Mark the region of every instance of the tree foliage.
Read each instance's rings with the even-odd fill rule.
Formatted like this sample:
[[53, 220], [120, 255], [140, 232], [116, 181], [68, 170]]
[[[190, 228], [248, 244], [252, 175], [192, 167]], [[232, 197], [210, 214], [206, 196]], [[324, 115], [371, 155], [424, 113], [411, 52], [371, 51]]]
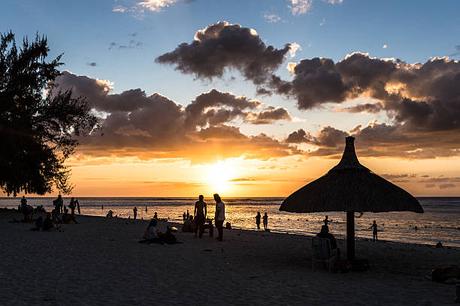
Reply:
[[16, 194], [22, 191], [28, 193], [44, 194], [52, 191], [54, 186], [63, 193], [69, 193], [72, 187], [69, 181], [70, 171], [65, 165], [65, 161], [74, 151], [78, 143], [77, 138], [91, 132], [95, 128], [97, 121], [85, 99], [73, 97], [71, 91], [58, 91], [54, 83], [56, 77], [60, 75], [59, 70], [61, 55], [54, 59], [47, 60], [49, 50], [47, 38], [37, 34], [34, 41], [24, 39], [20, 48], [17, 47], [14, 34], [10, 32], [1, 35], [0, 40], [0, 188], [8, 194]]

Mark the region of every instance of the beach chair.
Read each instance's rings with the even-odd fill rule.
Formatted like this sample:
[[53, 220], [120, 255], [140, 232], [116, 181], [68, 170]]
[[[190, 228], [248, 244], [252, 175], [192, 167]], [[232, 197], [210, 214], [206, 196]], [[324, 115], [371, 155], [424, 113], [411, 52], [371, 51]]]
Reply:
[[312, 269], [314, 272], [316, 263], [324, 263], [327, 268], [330, 273], [334, 264], [337, 258], [337, 249], [332, 249], [331, 245], [330, 240], [325, 238], [313, 237], [312, 240]]

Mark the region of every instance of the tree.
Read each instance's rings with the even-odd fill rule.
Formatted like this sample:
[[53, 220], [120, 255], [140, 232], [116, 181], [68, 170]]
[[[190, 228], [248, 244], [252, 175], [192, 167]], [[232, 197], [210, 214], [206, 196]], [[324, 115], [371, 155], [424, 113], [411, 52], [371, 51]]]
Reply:
[[97, 123], [97, 118], [92, 114], [91, 109], [84, 98], [74, 98], [71, 91], [58, 91], [54, 82], [60, 74], [57, 68], [62, 65], [60, 61], [62, 54], [51, 60], [47, 60], [49, 49], [46, 37], [37, 35], [34, 41], [30, 42], [24, 38], [21, 48], [17, 47], [14, 34], [10, 32], [1, 35], [0, 40], [0, 187], [5, 193], [15, 195], [22, 191], [29, 193], [44, 194], [52, 191], [54, 187], [64, 193], [69, 193], [72, 187], [69, 181], [70, 171], [65, 165], [65, 161], [74, 151], [78, 143], [77, 138], [92, 132]]

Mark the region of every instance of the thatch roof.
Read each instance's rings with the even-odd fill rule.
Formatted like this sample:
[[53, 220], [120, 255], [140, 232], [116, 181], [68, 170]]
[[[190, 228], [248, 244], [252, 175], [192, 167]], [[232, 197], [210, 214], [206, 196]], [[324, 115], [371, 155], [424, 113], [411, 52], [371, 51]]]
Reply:
[[303, 213], [335, 211], [378, 212], [401, 211], [412, 211], [422, 213], [423, 209], [416, 198], [401, 188], [375, 174], [365, 167], [360, 164], [356, 156], [353, 137], [347, 137], [345, 149], [341, 161], [325, 175], [301, 188], [285, 199], [281, 205], [280, 210], [283, 211]]

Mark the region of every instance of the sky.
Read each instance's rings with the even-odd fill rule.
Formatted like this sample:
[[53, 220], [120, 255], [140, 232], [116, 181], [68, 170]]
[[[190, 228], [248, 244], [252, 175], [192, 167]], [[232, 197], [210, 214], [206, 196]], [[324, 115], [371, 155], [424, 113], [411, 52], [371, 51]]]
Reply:
[[218, 192], [226, 196], [285, 196], [325, 173], [338, 162], [347, 135], [355, 136], [358, 155], [362, 164], [417, 196], [460, 196], [460, 80], [460, 2], [454, 1], [262, 0], [97, 0], [64, 1], [52, 0], [3, 0], [0, 15], [0, 32], [13, 31], [19, 41], [25, 36], [46, 35], [50, 46], [50, 59], [62, 53], [62, 75], [56, 80], [61, 89], [72, 89], [75, 96], [84, 96], [101, 119], [102, 130], [80, 139], [77, 151], [67, 162], [72, 171], [75, 196], [190, 196]]

